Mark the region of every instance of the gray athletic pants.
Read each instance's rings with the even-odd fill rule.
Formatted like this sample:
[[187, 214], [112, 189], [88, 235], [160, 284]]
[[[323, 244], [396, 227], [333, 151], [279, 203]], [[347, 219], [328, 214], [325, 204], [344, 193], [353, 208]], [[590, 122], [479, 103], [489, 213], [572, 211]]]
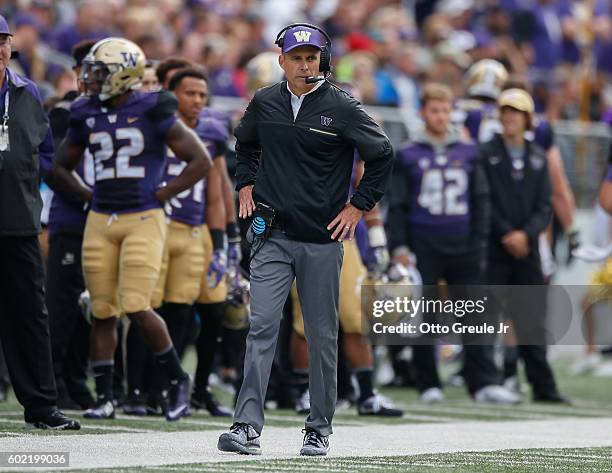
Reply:
[[297, 290], [303, 314], [309, 357], [309, 382], [311, 409], [305, 425], [326, 436], [332, 433], [332, 419], [334, 414], [337, 394], [336, 388], [339, 279], [343, 256], [343, 245], [338, 241], [324, 244], [308, 243], [290, 240], [280, 231], [274, 229], [271, 235], [252, 260], [250, 277], [251, 307], [250, 329], [247, 339], [244, 366], [244, 377], [236, 405], [234, 421], [251, 424], [261, 434], [264, 422], [264, 402], [276, 345], [283, 307], [295, 277]]

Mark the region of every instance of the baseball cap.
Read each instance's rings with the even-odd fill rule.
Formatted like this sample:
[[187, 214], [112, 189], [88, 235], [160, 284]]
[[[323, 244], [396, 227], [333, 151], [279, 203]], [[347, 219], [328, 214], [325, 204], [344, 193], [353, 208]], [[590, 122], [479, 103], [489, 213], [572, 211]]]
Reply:
[[0, 15], [0, 35], [8, 35], [12, 36], [12, 33], [10, 32], [8, 24], [4, 16]]
[[507, 106], [529, 114], [533, 114], [535, 108], [533, 100], [529, 93], [521, 89], [514, 88], [503, 91], [498, 98], [498, 106], [501, 108]]
[[303, 26], [296, 26], [287, 30], [284, 35], [282, 52], [285, 53], [291, 51], [291, 50], [301, 46], [312, 46], [321, 50], [322, 50], [326, 43], [326, 40], [323, 34], [314, 28]]

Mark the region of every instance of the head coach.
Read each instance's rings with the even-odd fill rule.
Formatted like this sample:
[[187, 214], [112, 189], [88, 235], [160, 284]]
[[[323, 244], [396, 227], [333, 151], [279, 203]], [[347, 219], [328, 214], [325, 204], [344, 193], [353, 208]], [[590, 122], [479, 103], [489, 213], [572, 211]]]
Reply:
[[42, 202], [39, 192], [40, 168], [50, 170], [54, 148], [47, 117], [43, 109], [39, 92], [34, 83], [17, 75], [8, 68], [11, 51], [12, 36], [4, 17], [0, 16], [0, 249], [0, 335], [6, 361], [17, 399], [25, 407], [25, 421], [33, 427], [57, 429], [79, 429], [79, 423], [64, 416], [56, 407], [57, 396], [52, 367], [47, 310], [44, 304], [44, 268], [37, 236], [41, 232], [40, 221]]
[[[286, 81], [261, 89], [255, 94], [235, 132], [237, 159], [236, 176], [240, 199], [239, 217], [244, 218], [255, 216], [250, 231], [254, 236], [251, 258], [251, 324], [246, 347], [243, 382], [237, 401], [233, 424], [229, 432], [221, 435], [218, 445], [220, 450], [256, 454], [260, 453], [259, 437], [264, 424], [264, 401], [284, 303], [295, 278], [304, 318], [309, 355], [311, 410], [307, 419], [303, 446], [300, 453], [304, 455], [325, 455], [328, 450], [336, 399], [336, 381], [339, 277], [343, 256], [342, 239], [352, 238], [358, 221], [383, 195], [392, 170], [393, 151], [389, 139], [355, 99], [326, 80], [330, 72], [331, 41], [325, 32], [312, 24], [292, 24], [280, 31], [275, 42], [282, 50], [279, 62], [285, 73]], [[355, 148], [365, 163], [365, 173], [353, 196], [348, 195]]]

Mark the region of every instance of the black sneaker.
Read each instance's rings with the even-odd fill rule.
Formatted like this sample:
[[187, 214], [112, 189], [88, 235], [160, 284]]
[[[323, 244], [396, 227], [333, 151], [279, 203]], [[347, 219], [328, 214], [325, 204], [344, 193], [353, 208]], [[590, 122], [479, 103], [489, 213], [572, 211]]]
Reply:
[[205, 409], [209, 412], [211, 416], [218, 417], [231, 417], [233, 413], [230, 409], [219, 403], [212, 393], [206, 391], [202, 393], [194, 393], [191, 399], [191, 406], [197, 410]]
[[226, 432], [220, 435], [218, 442], [218, 450], [225, 452], [232, 452], [251, 455], [260, 455], [261, 453], [260, 443], [259, 439], [260, 435], [250, 424], [242, 423], [234, 423], [231, 427], [229, 432]]
[[327, 436], [320, 435], [319, 433], [312, 429], [307, 428], [301, 431], [304, 433], [303, 447], [300, 451], [300, 455], [307, 456], [322, 456], [327, 455], [329, 448], [329, 441]]
[[58, 409], [54, 409], [43, 416], [32, 418], [26, 418], [26, 425], [31, 428], [57, 430], [80, 430], [81, 427], [79, 422], [66, 416], [60, 411]]
[[168, 409], [168, 393], [165, 391], [160, 392], [156, 391], [150, 391], [147, 396], [145, 403], [145, 407], [148, 416], [165, 416]]
[[545, 403], [557, 404], [572, 405], [572, 401], [558, 393], [554, 392], [555, 393], [538, 394], [534, 394], [533, 399], [534, 402]]
[[57, 403], [58, 408], [64, 410], [81, 410], [81, 406], [77, 403], [68, 397], [64, 397], [62, 398], [58, 398]]
[[83, 415], [85, 418], [92, 419], [115, 419], [115, 407], [112, 401], [100, 399], [101, 400], [97, 400], [93, 407], [87, 409]]

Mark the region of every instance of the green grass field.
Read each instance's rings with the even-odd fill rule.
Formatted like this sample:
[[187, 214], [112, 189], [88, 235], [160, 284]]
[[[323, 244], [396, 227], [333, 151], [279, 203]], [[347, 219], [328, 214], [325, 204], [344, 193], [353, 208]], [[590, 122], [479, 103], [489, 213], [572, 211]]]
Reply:
[[598, 473], [612, 471], [612, 448], [585, 448], [583, 449], [544, 449], [504, 450], [492, 452], [465, 452], [449, 454], [436, 454], [390, 457], [356, 457], [277, 460], [271, 459], [265, 460], [265, 464], [261, 461], [223, 462], [206, 465], [202, 464], [167, 465], [160, 467], [145, 467], [133, 469], [105, 469], [87, 470], [91, 472], [158, 472], [162, 471], [185, 472], [237, 473], [242, 472], [309, 472], [342, 473], [347, 471], [369, 473], [429, 472], [434, 473], [536, 473], [547, 471], [558, 473]]
[[[352, 456], [318, 459], [291, 458], [287, 459], [261, 459], [241, 458], [241, 462], [227, 461], [222, 455], [210, 463], [168, 465], [147, 467], [77, 470], [82, 471], [147, 471], [204, 471], [226, 472], [279, 471], [337, 472], [350, 471], [379, 472], [416, 472], [425, 470], [435, 472], [537, 472], [541, 471], [570, 472], [589, 472], [612, 471], [612, 448], [596, 448], [532, 449], [430, 454], [409, 456], [365, 457]], [[556, 363], [554, 367], [561, 392], [574, 401], [572, 406], [531, 403], [527, 395], [524, 404], [516, 406], [497, 406], [474, 404], [467, 395], [464, 388], [445, 388], [446, 402], [433, 406], [418, 402], [416, 391], [407, 389], [385, 389], [381, 392], [405, 408], [405, 417], [398, 419], [363, 418], [357, 415], [354, 409], [338, 411], [333, 421], [336, 426], [369, 426], [380, 429], [386, 425], [431, 423], [440, 424], [467, 421], [519, 421], [591, 418], [612, 418], [612, 378], [597, 378], [590, 375], [568, 376], [568, 363]], [[203, 411], [194, 412], [192, 416], [175, 423], [168, 423], [162, 418], [149, 417], [141, 418], [123, 416], [118, 410], [118, 418], [113, 421], [82, 421], [83, 429], [76, 432], [59, 432], [29, 431], [24, 428], [22, 410], [12, 395], [8, 401], [0, 404], [0, 444], [2, 437], [24, 436], [24, 443], [29, 435], [50, 436], [97, 434], [101, 435], [135, 433], [141, 434], [178, 431], [223, 431], [231, 423], [227, 419], [213, 418]], [[267, 411], [267, 426], [302, 429], [303, 417], [290, 410]], [[228, 394], [218, 390], [218, 396], [229, 402]]]

